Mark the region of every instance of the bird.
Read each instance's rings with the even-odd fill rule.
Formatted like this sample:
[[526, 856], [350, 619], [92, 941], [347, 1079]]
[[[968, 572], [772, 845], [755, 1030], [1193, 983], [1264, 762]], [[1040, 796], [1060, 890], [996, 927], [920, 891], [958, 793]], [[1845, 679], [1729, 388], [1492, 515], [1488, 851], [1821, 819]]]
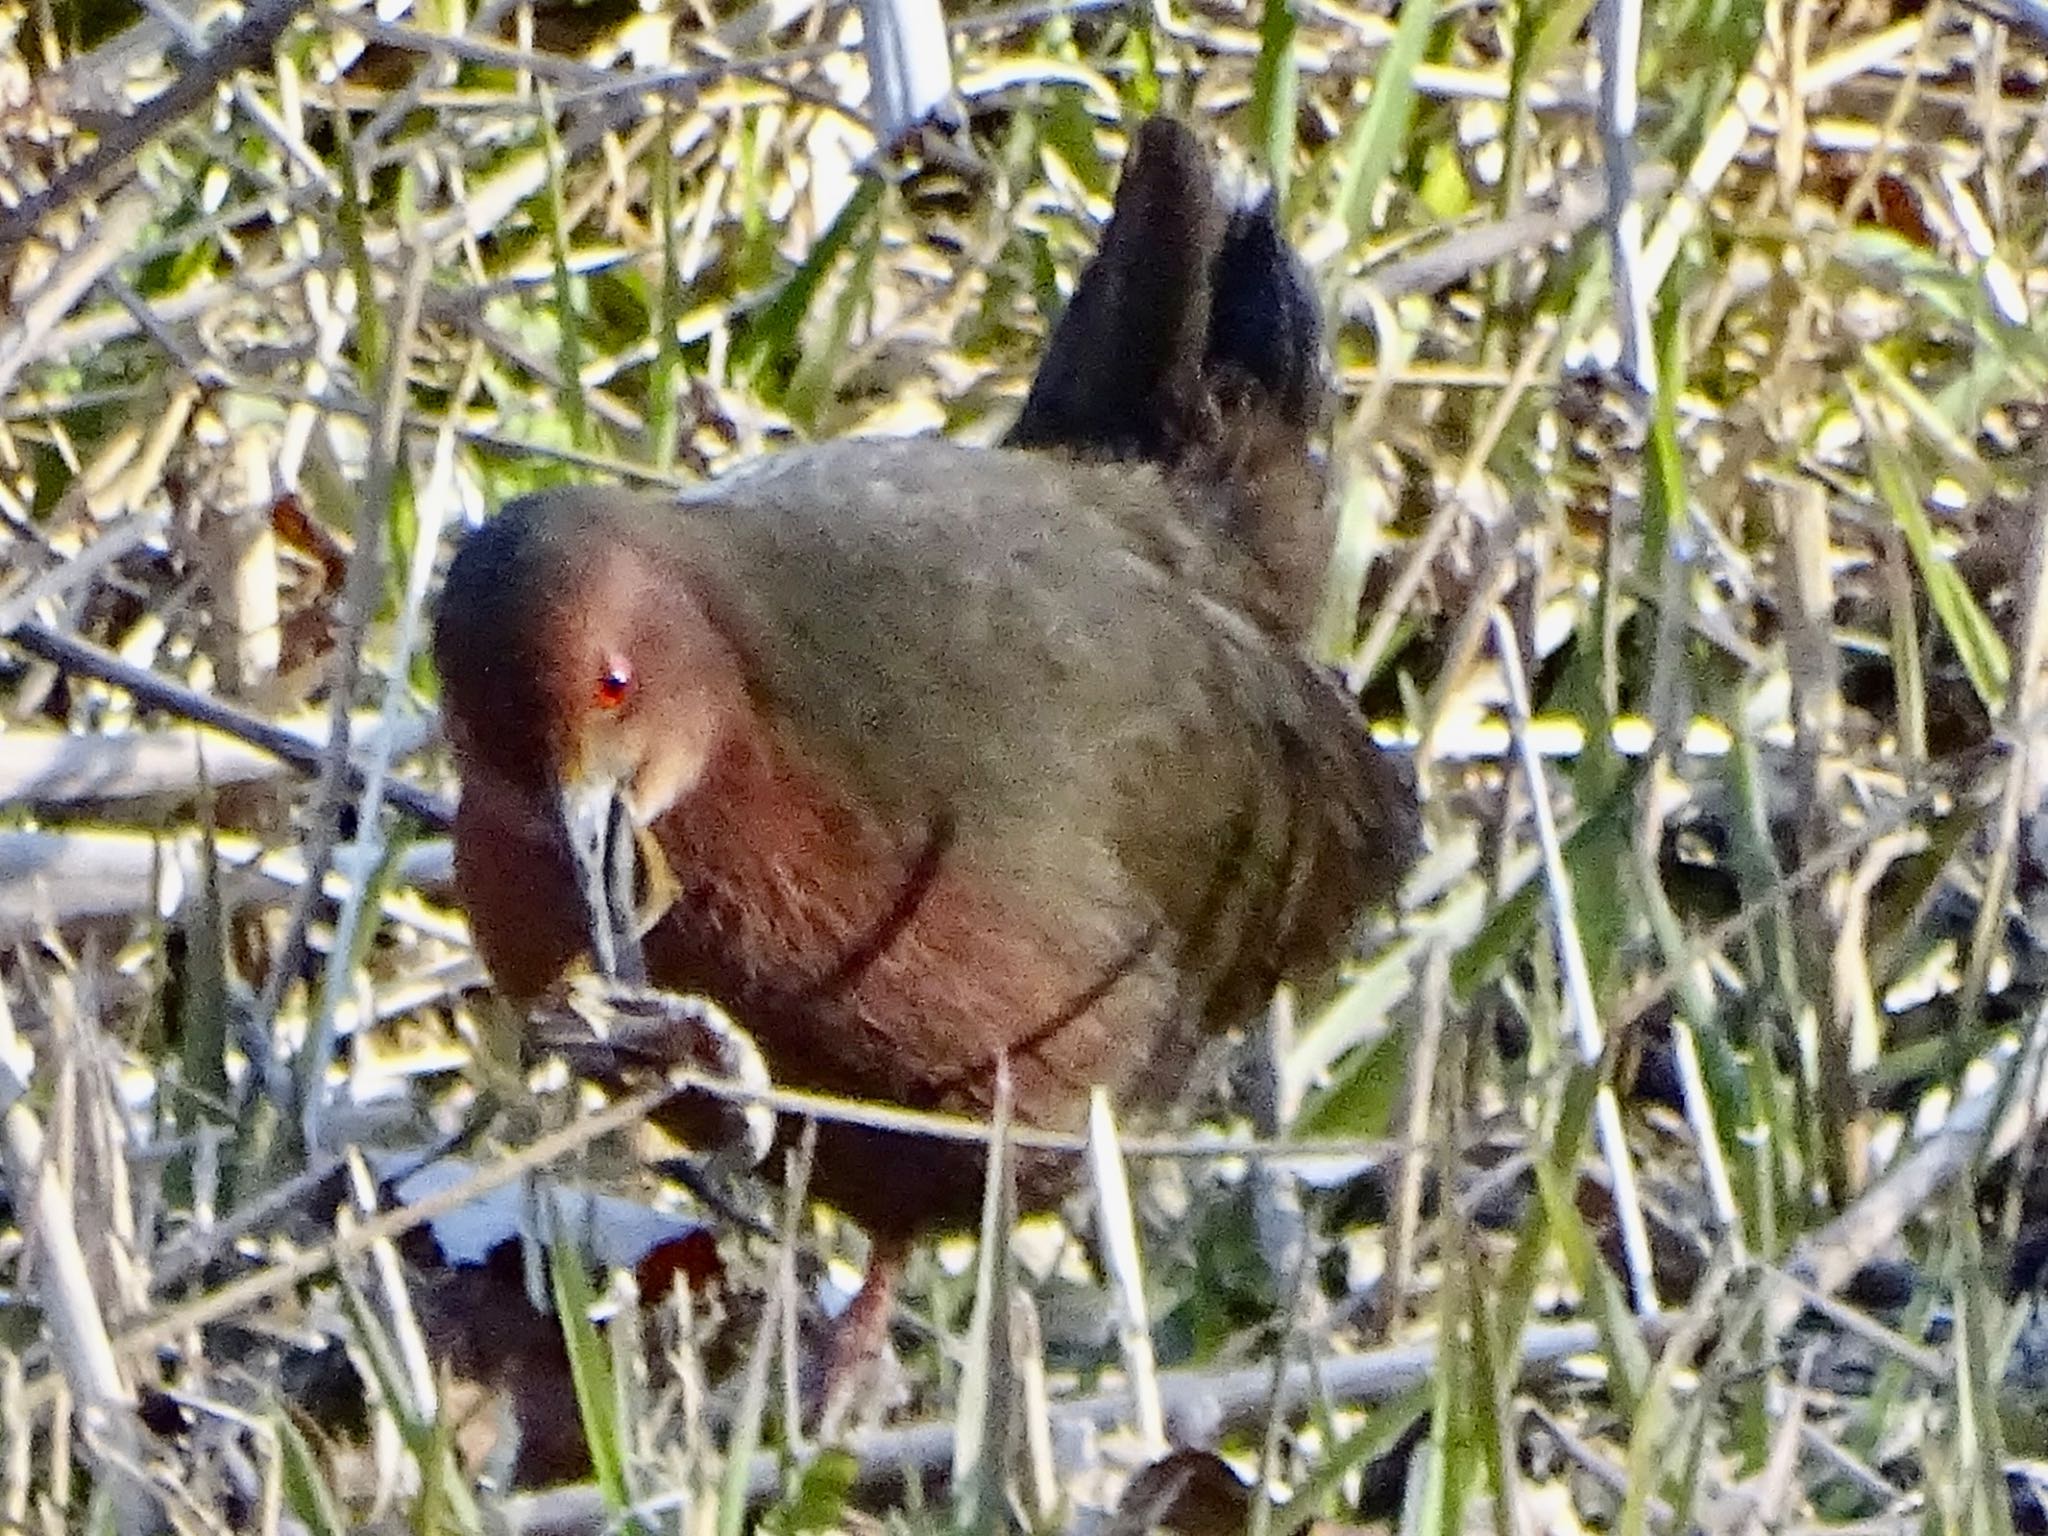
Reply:
[[[465, 536], [450, 563], [434, 619], [433, 650], [460, 792], [454, 832], [457, 883], [485, 969], [515, 1005], [541, 998], [580, 962], [718, 1003], [750, 1036], [780, 1086], [988, 1119], [1004, 1072], [1016, 1122], [1053, 1131], [1079, 1130], [1095, 1088], [1142, 1112], [1184, 1096], [1201, 1045], [1256, 1019], [1279, 983], [1323, 984], [1351, 957], [1362, 914], [1391, 900], [1421, 846], [1421, 811], [1404, 765], [1377, 745], [1354, 699], [1299, 644], [1329, 544], [1313, 438], [1324, 396], [1314, 297], [1267, 204], [1229, 208], [1193, 132], [1169, 118], [1142, 126], [1097, 257], [1053, 332], [1015, 428], [994, 448], [940, 439], [848, 440], [787, 449], [676, 495], [585, 485], [516, 498]], [[875, 1351], [897, 1274], [920, 1236], [978, 1219], [988, 1157], [981, 1143], [823, 1120], [807, 1188], [868, 1233], [869, 1273], [842, 1323], [842, 1360]], [[1072, 1156], [1036, 1149], [1014, 1161], [1019, 1207], [1050, 1208], [1072, 1180]], [[664, 906], [633, 942], [629, 866], [634, 847], [663, 866]]]

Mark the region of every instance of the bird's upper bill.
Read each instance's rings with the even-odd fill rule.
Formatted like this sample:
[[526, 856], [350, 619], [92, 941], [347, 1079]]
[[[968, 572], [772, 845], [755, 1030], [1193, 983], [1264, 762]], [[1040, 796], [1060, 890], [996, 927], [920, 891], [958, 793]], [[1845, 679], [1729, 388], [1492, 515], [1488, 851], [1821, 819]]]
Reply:
[[635, 894], [637, 867], [634, 825], [618, 785], [601, 778], [581, 778], [564, 783], [559, 794], [562, 820], [576, 864], [589, 930], [589, 952], [594, 966], [603, 978], [635, 986], [645, 985], [647, 975], [640, 947]]

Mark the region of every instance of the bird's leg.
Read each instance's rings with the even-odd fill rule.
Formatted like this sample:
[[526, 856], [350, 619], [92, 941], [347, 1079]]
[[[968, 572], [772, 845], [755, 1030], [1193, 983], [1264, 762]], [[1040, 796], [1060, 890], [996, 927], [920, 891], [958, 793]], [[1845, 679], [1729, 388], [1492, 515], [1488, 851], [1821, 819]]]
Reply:
[[821, 1391], [820, 1440], [833, 1440], [863, 1395], [872, 1391], [885, 1353], [896, 1284], [909, 1258], [909, 1243], [902, 1238], [874, 1236], [870, 1241], [870, 1254], [861, 1287], [834, 1324], [826, 1347]]

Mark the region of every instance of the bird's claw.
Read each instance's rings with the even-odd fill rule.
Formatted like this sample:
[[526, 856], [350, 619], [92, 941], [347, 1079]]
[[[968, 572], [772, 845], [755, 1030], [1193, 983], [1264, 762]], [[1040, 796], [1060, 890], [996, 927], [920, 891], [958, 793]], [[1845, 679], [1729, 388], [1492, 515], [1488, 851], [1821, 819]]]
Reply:
[[580, 974], [534, 1014], [531, 1042], [562, 1054], [578, 1074], [613, 1080], [644, 1072], [688, 1076], [692, 1099], [717, 1105], [715, 1138], [719, 1151], [754, 1167], [767, 1157], [774, 1137], [774, 1112], [761, 1100], [772, 1085], [764, 1060], [753, 1040], [709, 1000]]

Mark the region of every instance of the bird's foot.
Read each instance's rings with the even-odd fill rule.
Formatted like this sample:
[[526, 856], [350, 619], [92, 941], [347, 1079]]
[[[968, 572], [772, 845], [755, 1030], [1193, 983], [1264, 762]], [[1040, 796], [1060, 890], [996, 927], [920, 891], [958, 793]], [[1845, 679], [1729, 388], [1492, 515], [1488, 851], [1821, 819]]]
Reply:
[[[721, 1009], [707, 999], [579, 975], [534, 1006], [526, 1035], [529, 1046], [559, 1053], [578, 1076], [616, 1087], [636, 1086], [650, 1076], [689, 1074], [706, 1086], [686, 1090], [656, 1113], [656, 1120], [701, 1153], [716, 1153], [742, 1168], [762, 1163], [774, 1139], [774, 1115], [760, 1100], [772, 1083], [756, 1043]], [[730, 1083], [731, 1094], [717, 1091]]]

